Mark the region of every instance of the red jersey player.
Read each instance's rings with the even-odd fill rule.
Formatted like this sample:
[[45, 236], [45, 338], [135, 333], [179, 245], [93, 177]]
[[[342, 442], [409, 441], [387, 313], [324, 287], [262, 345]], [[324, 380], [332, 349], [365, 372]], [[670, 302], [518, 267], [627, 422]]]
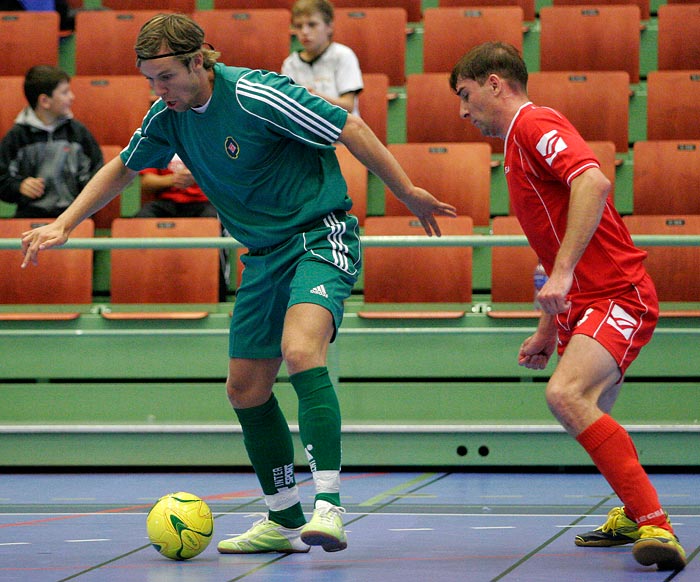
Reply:
[[686, 556], [658, 499], [658, 495], [638, 459], [636, 450], [626, 430], [609, 415], [621, 387], [626, 369], [651, 337], [658, 318], [658, 301], [653, 283], [642, 265], [646, 254], [636, 247], [609, 198], [610, 183], [600, 169], [598, 161], [579, 133], [559, 112], [532, 104], [527, 95], [527, 67], [515, 48], [504, 43], [486, 43], [472, 49], [457, 63], [450, 77], [450, 85], [460, 99], [460, 116], [471, 121], [485, 136], [505, 139], [504, 169], [512, 208], [550, 278], [537, 296], [543, 312], [535, 332], [523, 342], [518, 353], [519, 364], [532, 369], [544, 369], [556, 348], [560, 358], [545, 390], [549, 408], [568, 433], [582, 445], [625, 506], [612, 509], [605, 524], [595, 530], [575, 537], [578, 546], [611, 546], [633, 543], [633, 555], [638, 562], [665, 570], [681, 570], [686, 564]]

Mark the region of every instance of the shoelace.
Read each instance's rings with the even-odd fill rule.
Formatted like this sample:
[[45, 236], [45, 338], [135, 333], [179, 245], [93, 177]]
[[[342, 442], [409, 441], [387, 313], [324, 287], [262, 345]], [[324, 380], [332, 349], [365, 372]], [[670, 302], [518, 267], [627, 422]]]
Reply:
[[337, 517], [341, 514], [347, 513], [345, 507], [335, 506], [328, 506], [330, 507], [319, 508], [315, 511], [318, 513], [319, 518], [323, 519], [324, 521], [331, 522]]

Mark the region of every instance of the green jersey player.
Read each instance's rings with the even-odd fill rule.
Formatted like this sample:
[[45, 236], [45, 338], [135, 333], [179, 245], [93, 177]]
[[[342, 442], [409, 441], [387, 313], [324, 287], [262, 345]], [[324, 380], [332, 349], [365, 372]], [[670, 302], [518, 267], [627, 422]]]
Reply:
[[[72, 205], [54, 222], [23, 234], [24, 267], [37, 261], [38, 251], [65, 243], [75, 226], [110, 201], [145, 167], [165, 167], [177, 153], [216, 208], [226, 230], [249, 249], [231, 323], [227, 394], [242, 427], [246, 449], [262, 488], [269, 511], [267, 517], [242, 535], [218, 543], [221, 553], [306, 552], [310, 545], [321, 545], [325, 551], [340, 551], [347, 546], [340, 499], [341, 425], [339, 405], [326, 366], [326, 353], [342, 320], [343, 303], [357, 279], [361, 258], [356, 217], [348, 213], [352, 206], [332, 145], [339, 141], [387, 185], [419, 219], [428, 235], [440, 235], [436, 215], [455, 216], [455, 209], [413, 185], [399, 165], [362, 120], [275, 73], [225, 66], [216, 62], [219, 54], [205, 43], [204, 31], [189, 17], [179, 14], [153, 16], [142, 28], [136, 42], [137, 65], [158, 98], [123, 152], [95, 175]], [[306, 523], [294, 475], [292, 442], [289, 427], [271, 390], [283, 360], [299, 400], [299, 431], [312, 472], [316, 493], [312, 519]]]

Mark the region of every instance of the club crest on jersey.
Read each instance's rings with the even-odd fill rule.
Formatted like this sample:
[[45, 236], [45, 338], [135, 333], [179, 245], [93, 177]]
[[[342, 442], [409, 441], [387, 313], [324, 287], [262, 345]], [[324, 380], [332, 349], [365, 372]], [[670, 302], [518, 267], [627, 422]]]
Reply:
[[225, 145], [225, 149], [228, 156], [232, 159], [237, 159], [240, 151], [239, 144], [238, 146], [237, 142], [230, 136], [226, 138]]
[[540, 139], [536, 147], [537, 151], [544, 157], [546, 162], [551, 166], [558, 153], [566, 149], [568, 146], [561, 136], [559, 136], [557, 130], [552, 130], [552, 131], [545, 133]]

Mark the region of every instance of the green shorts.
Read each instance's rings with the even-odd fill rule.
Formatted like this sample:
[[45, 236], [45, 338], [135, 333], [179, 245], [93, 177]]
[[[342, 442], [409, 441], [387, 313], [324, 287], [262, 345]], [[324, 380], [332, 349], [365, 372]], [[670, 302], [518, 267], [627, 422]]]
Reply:
[[244, 267], [241, 283], [236, 295], [229, 337], [229, 356], [237, 358], [275, 358], [281, 356], [281, 341], [285, 315], [290, 306], [300, 303], [313, 303], [326, 308], [332, 314], [335, 327], [333, 340], [343, 319], [344, 301], [350, 294], [357, 280], [361, 265], [361, 250], [357, 218], [342, 211], [330, 214], [307, 231], [296, 234], [286, 242], [274, 247], [251, 251], [241, 257]]

